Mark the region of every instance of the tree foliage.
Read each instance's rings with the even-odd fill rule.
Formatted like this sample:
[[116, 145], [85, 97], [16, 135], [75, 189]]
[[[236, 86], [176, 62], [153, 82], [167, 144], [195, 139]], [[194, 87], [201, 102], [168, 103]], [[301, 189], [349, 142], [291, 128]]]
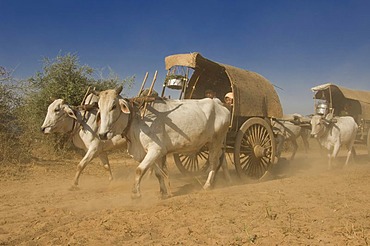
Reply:
[[[6, 132], [12, 133], [6, 136], [7, 140], [22, 145], [31, 156], [33, 148], [40, 148], [54, 146], [54, 149], [60, 149], [64, 147], [68, 137], [55, 135], [51, 138], [46, 138], [40, 132], [40, 128], [44, 119], [48, 105], [55, 99], [60, 98], [64, 99], [68, 104], [75, 105], [81, 104], [86, 92], [88, 88], [94, 88], [101, 90], [117, 87], [121, 85], [127, 89], [130, 89], [134, 81], [134, 77], [122, 79], [111, 70], [109, 70], [109, 74], [104, 79], [103, 72], [92, 68], [87, 65], [80, 65], [77, 55], [69, 53], [65, 55], [58, 55], [55, 59], [44, 58], [42, 71], [36, 72], [36, 74], [24, 81], [14, 81], [4, 69], [0, 69], [0, 118], [1, 116], [0, 129], [1, 139]], [[10, 81], [17, 85], [12, 89], [4, 84]], [[8, 130], [12, 127], [12, 131]]]
[[21, 141], [21, 135], [22, 124], [18, 120], [16, 112], [19, 107], [21, 102], [19, 94], [16, 93], [16, 86], [12, 84], [15, 80], [11, 77], [11, 72], [0, 66], [0, 162], [9, 162], [15, 159], [22, 158], [22, 154], [18, 151], [22, 148]]
[[123, 80], [111, 73], [108, 78], [96, 78], [95, 74], [96, 70], [86, 65], [80, 65], [77, 55], [69, 54], [63, 56], [59, 55], [54, 59], [44, 58], [43, 72], [37, 72], [36, 75], [28, 79], [29, 87], [27, 87], [27, 105], [32, 105], [35, 110], [34, 115], [38, 118], [44, 115], [45, 110], [52, 100], [59, 98], [63, 98], [68, 104], [74, 105], [78, 105], [82, 102], [84, 95], [89, 87], [99, 89], [101, 90], [115, 87], [119, 85], [128, 86], [132, 84], [134, 77]]

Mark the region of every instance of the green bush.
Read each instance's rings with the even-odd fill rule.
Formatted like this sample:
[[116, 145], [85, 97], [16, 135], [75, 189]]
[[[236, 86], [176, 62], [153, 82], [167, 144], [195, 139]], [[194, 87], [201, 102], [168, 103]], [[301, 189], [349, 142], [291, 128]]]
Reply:
[[4, 83], [7, 81], [1, 80], [0, 89], [0, 162], [9, 162], [18, 161], [24, 157], [24, 153], [21, 139], [21, 135], [22, 126], [20, 123], [16, 114], [16, 110], [18, 109], [20, 102], [20, 98], [15, 92], [15, 87], [11, 85]]
[[[53, 152], [68, 151], [72, 148], [68, 136], [62, 135], [54, 134], [49, 137], [44, 136], [40, 131], [48, 106], [54, 99], [62, 98], [68, 103], [72, 105], [79, 105], [82, 101], [86, 92], [89, 87], [101, 90], [112, 88], [122, 85], [129, 90], [133, 83], [135, 78], [133, 76], [125, 79], [121, 79], [113, 71], [109, 70], [109, 73], [105, 79], [103, 73], [86, 65], [80, 65], [77, 55], [69, 53], [65, 55], [59, 55], [53, 59], [45, 58], [43, 62], [43, 69], [30, 78], [24, 81], [16, 81], [9, 76], [5, 77], [4, 74], [0, 79], [1, 84], [0, 91], [0, 141], [4, 144], [1, 144], [0, 162], [5, 161], [24, 161], [36, 156], [39, 150], [49, 153]], [[13, 88], [5, 84], [5, 81], [13, 85]]]

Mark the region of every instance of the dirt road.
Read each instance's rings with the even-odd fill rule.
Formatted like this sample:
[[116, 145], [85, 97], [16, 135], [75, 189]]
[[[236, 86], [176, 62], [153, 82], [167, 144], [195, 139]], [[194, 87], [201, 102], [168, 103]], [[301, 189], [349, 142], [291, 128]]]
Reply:
[[[155, 177], [145, 177], [142, 183], [142, 200], [131, 200], [130, 195], [136, 163], [129, 159], [114, 155], [111, 159], [115, 180], [108, 182], [108, 174], [97, 161], [88, 166], [80, 181], [80, 189], [75, 191], [68, 190], [72, 182], [78, 160], [71, 160], [60, 162], [44, 160], [29, 165], [0, 167], [1, 180], [0, 193], [0, 245], [192, 245], [196, 244], [203, 245], [368, 245], [370, 240], [370, 165], [364, 151], [358, 150], [358, 161], [346, 168], [338, 167], [328, 171], [325, 159], [312, 150], [307, 154], [299, 152], [293, 162], [284, 161], [276, 165], [273, 170], [273, 179], [262, 182], [253, 182], [249, 180], [237, 180], [233, 166], [229, 164], [234, 183], [229, 184], [224, 180], [222, 172], [218, 174], [215, 188], [208, 192], [203, 191], [197, 179], [182, 176], [173, 164], [169, 162], [171, 189], [174, 196], [165, 200], [159, 200], [159, 186]], [[338, 163], [344, 163], [344, 153], [341, 153]]]

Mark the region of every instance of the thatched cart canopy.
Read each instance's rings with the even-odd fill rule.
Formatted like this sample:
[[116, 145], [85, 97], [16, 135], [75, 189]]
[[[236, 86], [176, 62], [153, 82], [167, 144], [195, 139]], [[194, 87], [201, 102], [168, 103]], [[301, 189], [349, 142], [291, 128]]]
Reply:
[[327, 83], [311, 88], [312, 91], [315, 92], [314, 99], [328, 100], [328, 102], [332, 102], [332, 106], [338, 114], [343, 108], [346, 103], [351, 105], [352, 111], [353, 116], [359, 116], [364, 119], [370, 120], [370, 91], [353, 90], [348, 88], [336, 85], [331, 83]]
[[279, 98], [272, 84], [265, 78], [257, 73], [245, 70], [235, 67], [214, 62], [203, 57], [198, 53], [192, 53], [188, 54], [182, 54], [172, 55], [165, 58], [165, 64], [167, 71], [175, 66], [182, 66], [194, 69], [193, 74], [189, 81], [188, 87], [185, 93], [185, 98], [203, 98], [206, 89], [212, 89], [217, 92], [217, 97], [222, 101], [225, 94], [231, 91], [234, 93], [234, 98], [233, 117], [237, 116], [248, 117], [255, 116], [279, 118], [283, 117], [283, 112]]

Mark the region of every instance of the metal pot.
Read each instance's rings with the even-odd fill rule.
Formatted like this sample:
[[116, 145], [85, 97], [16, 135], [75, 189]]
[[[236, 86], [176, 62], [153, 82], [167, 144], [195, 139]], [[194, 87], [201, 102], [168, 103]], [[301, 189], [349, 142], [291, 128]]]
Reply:
[[176, 90], [182, 89], [184, 81], [184, 79], [182, 78], [175, 78], [173, 79], [169, 79], [167, 82], [167, 87], [173, 89], [178, 89]]
[[316, 110], [316, 114], [320, 115], [324, 115], [325, 116], [328, 112], [328, 107], [327, 103], [321, 103], [317, 105]]

